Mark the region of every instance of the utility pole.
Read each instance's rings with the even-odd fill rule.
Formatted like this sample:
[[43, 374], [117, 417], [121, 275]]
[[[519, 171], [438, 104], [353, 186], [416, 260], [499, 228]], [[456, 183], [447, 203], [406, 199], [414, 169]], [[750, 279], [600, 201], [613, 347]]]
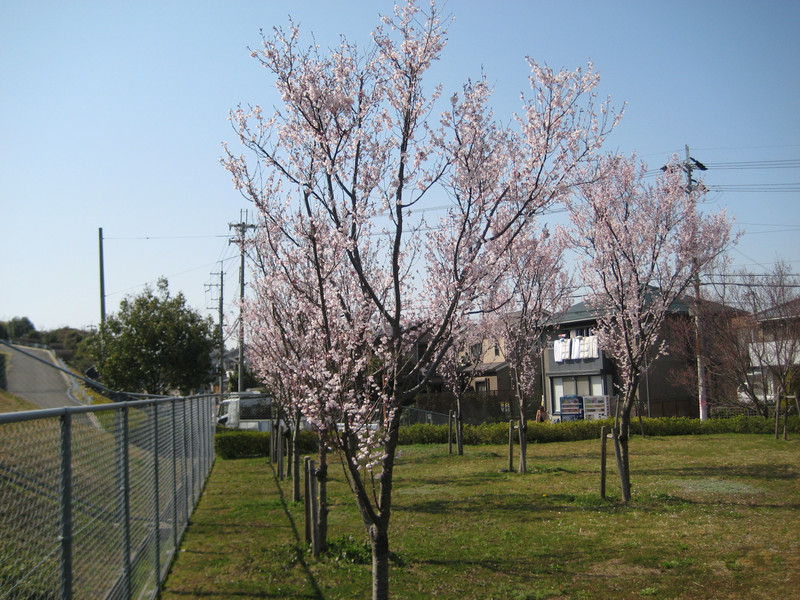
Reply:
[[99, 334], [100, 353], [101, 361], [104, 357], [104, 325], [106, 318], [105, 293], [104, 270], [103, 237], [103, 230], [101, 226], [98, 231], [99, 247], [99, 272], [100, 280], [99, 284], [100, 288], [100, 323], [98, 328]]
[[[700, 421], [706, 421], [709, 417], [708, 410], [704, 360], [702, 348], [702, 334], [703, 330], [701, 312], [700, 274], [695, 261], [694, 291], [695, 307], [695, 337], [698, 395]], [[693, 170], [699, 170], [704, 171], [708, 168], [700, 162], [690, 156], [689, 146], [686, 144], [684, 168], [687, 176], [687, 192], [690, 196], [694, 192], [697, 183], [693, 178]]]
[[229, 243], [235, 243], [239, 246], [241, 259], [240, 264], [240, 313], [239, 320], [238, 379], [238, 391], [242, 393], [244, 385], [243, 375], [244, 367], [244, 335], [243, 304], [245, 293], [245, 238], [247, 229], [254, 229], [255, 225], [247, 224], [247, 214], [245, 211], [243, 218], [240, 211], [240, 223], [229, 223], [229, 228], [236, 230], [237, 234], [236, 238], [229, 240]]
[[104, 272], [103, 240], [103, 230], [101, 226], [98, 233], [99, 235], [99, 263], [100, 285], [100, 327], [104, 324], [106, 316], [105, 297]]

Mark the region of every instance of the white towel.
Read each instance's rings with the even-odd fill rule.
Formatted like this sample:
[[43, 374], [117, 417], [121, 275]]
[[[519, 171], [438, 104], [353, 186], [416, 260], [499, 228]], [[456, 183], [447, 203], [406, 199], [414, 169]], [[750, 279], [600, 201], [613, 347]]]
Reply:
[[572, 340], [571, 349], [571, 353], [570, 355], [571, 359], [576, 360], [581, 358], [581, 338], [579, 337]]
[[564, 358], [563, 341], [562, 339], [555, 340], [553, 345], [554, 355], [554, 360], [558, 363], [563, 362]]

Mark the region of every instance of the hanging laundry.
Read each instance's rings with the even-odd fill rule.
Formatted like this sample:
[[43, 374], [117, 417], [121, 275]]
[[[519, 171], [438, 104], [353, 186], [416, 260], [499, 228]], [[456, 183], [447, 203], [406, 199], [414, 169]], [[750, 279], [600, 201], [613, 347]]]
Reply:
[[580, 359], [585, 359], [589, 358], [589, 337], [583, 337], [580, 341]]
[[571, 350], [570, 359], [577, 360], [581, 358], [580, 354], [581, 348], [581, 337], [575, 337], [571, 342]]
[[600, 350], [597, 345], [597, 336], [593, 335], [588, 337], [589, 343], [589, 358], [600, 358]]

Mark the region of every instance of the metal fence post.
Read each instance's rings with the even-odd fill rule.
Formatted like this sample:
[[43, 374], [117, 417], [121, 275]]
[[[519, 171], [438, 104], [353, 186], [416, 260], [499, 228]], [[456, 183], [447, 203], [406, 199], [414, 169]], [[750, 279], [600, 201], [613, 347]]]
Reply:
[[187, 406], [188, 413], [187, 432], [189, 437], [187, 458], [190, 475], [189, 493], [190, 501], [187, 507], [187, 517], [192, 512], [195, 502], [196, 475], [195, 466], [195, 440], [194, 417], [193, 405], [190, 400], [184, 400]]
[[[199, 450], [199, 467], [201, 475], [204, 476], [206, 472], [207, 432], [207, 420], [205, 406], [205, 402], [203, 397], [198, 397], [196, 401], [198, 405], [199, 419], [199, 424], [198, 422], [200, 439]], [[203, 477], [201, 477], [201, 481], [203, 481]]]
[[183, 451], [183, 486], [187, 521], [191, 511], [189, 494], [190, 492], [191, 470], [189, 467], [189, 453], [190, 433], [187, 429], [186, 404], [186, 401], [184, 398], [182, 402], [183, 421], [182, 425]]
[[216, 397], [210, 395], [208, 400], [211, 417], [209, 424], [209, 472], [215, 462], [215, 454], [214, 441], [216, 430]]
[[176, 412], [175, 399], [170, 400], [171, 410], [171, 438], [171, 453], [173, 488], [173, 546], [175, 551], [177, 551], [178, 545], [178, 493], [177, 470], [178, 463], [177, 456], [177, 417]]
[[213, 421], [214, 417], [213, 408], [214, 397], [208, 395], [205, 400], [204, 412], [206, 416], [204, 417], [205, 421], [206, 439], [206, 463], [205, 472], [206, 476], [210, 472], [213, 462], [213, 438], [214, 432]]
[[61, 600], [71, 600], [72, 596], [72, 472], [72, 445], [71, 414], [68, 410], [61, 418], [60, 436], [61, 454], [60, 476], [61, 480], [61, 513], [60, 534], [61, 556]]
[[153, 419], [154, 423], [153, 434], [153, 450], [154, 512], [155, 557], [155, 578], [157, 589], [160, 589], [161, 572], [160, 555], [161, 548], [160, 537], [160, 509], [159, 494], [160, 496], [159, 465], [160, 456], [159, 453], [159, 403], [153, 404]]
[[197, 436], [196, 408], [195, 403], [189, 400], [190, 429], [191, 439], [191, 445], [190, 443], [191, 453], [190, 462], [192, 470], [192, 497], [191, 508], [193, 509], [196, 504], [198, 496], [199, 471], [198, 467], [197, 450], [198, 443]]
[[130, 501], [129, 490], [130, 486], [129, 473], [129, 433], [128, 429], [129, 421], [128, 407], [126, 403], [118, 413], [118, 459], [117, 463], [118, 475], [118, 496], [120, 513], [119, 517], [122, 536], [122, 561], [123, 583], [126, 598], [131, 598], [132, 590], [131, 580], [130, 539]]

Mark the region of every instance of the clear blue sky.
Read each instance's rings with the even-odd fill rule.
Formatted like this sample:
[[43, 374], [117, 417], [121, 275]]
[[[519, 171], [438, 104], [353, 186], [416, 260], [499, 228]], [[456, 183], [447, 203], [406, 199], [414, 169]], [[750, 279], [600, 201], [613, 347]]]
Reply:
[[[183, 291], [192, 307], [202, 311], [216, 305], [205, 286], [219, 281], [220, 260], [225, 272], [225, 309], [232, 319], [238, 278], [237, 249], [229, 243], [229, 226], [247, 206], [218, 162], [223, 140], [237, 145], [227, 119], [229, 110], [242, 102], [271, 107], [276, 100], [271, 82], [246, 49], [260, 44], [259, 30], [285, 24], [290, 13], [322, 46], [337, 45], [339, 33], [366, 45], [379, 12], [390, 12], [391, 3], [371, 0], [305, 1], [78, 1], [2, 0], [0, 8], [0, 320], [26, 315], [40, 331], [61, 326], [85, 327], [99, 322], [98, 228], [103, 227], [107, 312], [115, 312], [121, 299], [166, 275], [172, 292]], [[602, 78], [601, 95], [610, 94], [617, 106], [627, 103], [626, 115], [606, 148], [639, 155], [656, 168], [688, 144], [694, 157], [710, 166], [705, 183], [726, 189], [709, 193], [709, 208], [727, 207], [746, 234], [731, 255], [736, 264], [762, 268], [780, 257], [800, 269], [800, 3], [792, 1], [591, 2], [450, 0], [445, 10], [454, 14], [443, 59], [431, 74], [430, 83], [443, 82], [445, 98], [483, 67], [494, 87], [496, 113], [504, 118], [519, 108], [518, 95], [527, 85], [526, 54], [555, 68], [581, 66], [591, 59]], [[768, 191], [773, 184], [788, 184], [789, 191]]]

